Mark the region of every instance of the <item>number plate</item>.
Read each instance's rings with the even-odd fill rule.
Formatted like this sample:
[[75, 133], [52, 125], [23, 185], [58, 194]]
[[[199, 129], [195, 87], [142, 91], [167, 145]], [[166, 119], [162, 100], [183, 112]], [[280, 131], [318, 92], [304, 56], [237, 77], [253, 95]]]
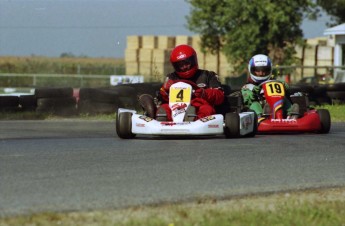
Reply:
[[266, 91], [266, 95], [269, 96], [285, 96], [285, 89], [283, 84], [279, 82], [269, 82], [263, 85], [265, 86], [264, 90]]
[[182, 102], [189, 103], [191, 100], [191, 91], [192, 93], [191, 87], [171, 87], [169, 98], [170, 102]]

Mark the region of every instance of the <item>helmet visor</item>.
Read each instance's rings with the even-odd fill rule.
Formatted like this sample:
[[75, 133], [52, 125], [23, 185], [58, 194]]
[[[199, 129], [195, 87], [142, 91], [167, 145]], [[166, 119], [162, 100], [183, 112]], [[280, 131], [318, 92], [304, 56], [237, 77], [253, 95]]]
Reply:
[[174, 62], [173, 65], [176, 71], [179, 72], [185, 72], [189, 70], [195, 66], [195, 58], [196, 57], [192, 56], [188, 58], [180, 61]]
[[257, 67], [252, 67], [251, 69], [251, 73], [256, 76], [259, 77], [263, 77], [267, 76], [271, 74], [271, 67], [267, 66], [255, 66]]

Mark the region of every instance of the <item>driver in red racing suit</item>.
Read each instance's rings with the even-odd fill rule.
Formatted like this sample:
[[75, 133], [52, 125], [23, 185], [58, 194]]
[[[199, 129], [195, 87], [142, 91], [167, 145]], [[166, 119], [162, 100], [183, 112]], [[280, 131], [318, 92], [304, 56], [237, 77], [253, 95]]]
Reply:
[[198, 88], [195, 91], [192, 98], [191, 105], [196, 108], [196, 120], [216, 113], [214, 106], [222, 104], [224, 100], [224, 94], [218, 76], [215, 72], [199, 69], [198, 66], [197, 55], [194, 49], [188, 45], [177, 45], [172, 51], [170, 57], [170, 61], [175, 70], [173, 73], [168, 74], [164, 83], [159, 92], [162, 102], [157, 111], [157, 116], [162, 114], [166, 115], [167, 121], [172, 121], [171, 110], [168, 103], [169, 99], [169, 87], [176, 82], [183, 80], [192, 82], [196, 84]]

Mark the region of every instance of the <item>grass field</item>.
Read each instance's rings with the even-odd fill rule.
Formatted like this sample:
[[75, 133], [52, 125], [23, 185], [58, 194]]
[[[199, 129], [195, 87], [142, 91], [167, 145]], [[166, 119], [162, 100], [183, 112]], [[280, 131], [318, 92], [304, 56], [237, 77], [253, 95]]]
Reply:
[[77, 57], [65, 57], [55, 58], [35, 56], [24, 57], [4, 56], [0, 56], [0, 73], [11, 73], [18, 74], [25, 73], [56, 74], [94, 74], [98, 75], [107, 74], [114, 74], [114, 68], [119, 67], [124, 68], [124, 59], [108, 58], [99, 58]]
[[140, 206], [126, 209], [116, 210], [99, 210], [80, 212], [54, 213], [40, 213], [31, 215], [0, 218], [0, 226], [98, 226], [113, 226], [117, 225], [126, 226], [142, 226], [146, 225], [151, 226], [188, 226], [192, 225], [205, 226], [251, 225], [252, 226], [274, 225], [285, 226], [303, 226], [308, 225], [319, 226], [340, 226], [345, 225], [345, 188], [328, 188], [328, 189], [288, 192], [252, 196], [234, 197], [224, 200], [207, 199], [193, 202], [176, 204], [165, 204], [153, 206]]

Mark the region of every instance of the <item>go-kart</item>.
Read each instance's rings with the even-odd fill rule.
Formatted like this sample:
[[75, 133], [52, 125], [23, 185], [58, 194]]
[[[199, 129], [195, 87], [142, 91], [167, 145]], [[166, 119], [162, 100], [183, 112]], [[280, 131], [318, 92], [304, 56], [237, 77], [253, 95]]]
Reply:
[[[299, 106], [299, 113], [294, 117], [284, 115], [283, 110], [284, 98], [287, 92], [283, 83], [276, 80], [269, 80], [260, 84], [261, 89], [259, 97], [259, 101], [264, 109], [263, 117], [258, 117], [258, 133], [274, 133], [297, 132], [306, 132], [327, 133], [330, 131], [331, 123], [330, 112], [326, 109], [315, 109], [309, 106], [309, 103], [307, 95], [300, 93], [296, 93], [290, 96], [292, 103], [297, 103]], [[265, 113], [265, 105], [268, 105], [270, 110], [269, 114]], [[251, 89], [252, 84], [247, 84], [245, 88]]]
[[198, 119], [196, 118], [195, 109], [191, 104], [194, 91], [199, 88], [194, 83], [182, 81], [179, 81], [171, 85], [169, 92], [169, 105], [172, 115], [172, 121], [168, 121], [160, 116], [156, 116], [154, 109], [154, 98], [150, 95], [146, 94], [141, 100], [141, 105], [144, 109], [144, 113], [140, 114], [135, 110], [120, 108], [118, 109], [116, 121], [116, 132], [119, 137], [125, 139], [130, 139], [139, 134], [143, 135], [174, 136], [225, 135], [226, 138], [245, 137], [250, 137], [255, 136], [257, 128], [257, 118], [255, 112], [228, 112], [224, 114], [216, 114]]

